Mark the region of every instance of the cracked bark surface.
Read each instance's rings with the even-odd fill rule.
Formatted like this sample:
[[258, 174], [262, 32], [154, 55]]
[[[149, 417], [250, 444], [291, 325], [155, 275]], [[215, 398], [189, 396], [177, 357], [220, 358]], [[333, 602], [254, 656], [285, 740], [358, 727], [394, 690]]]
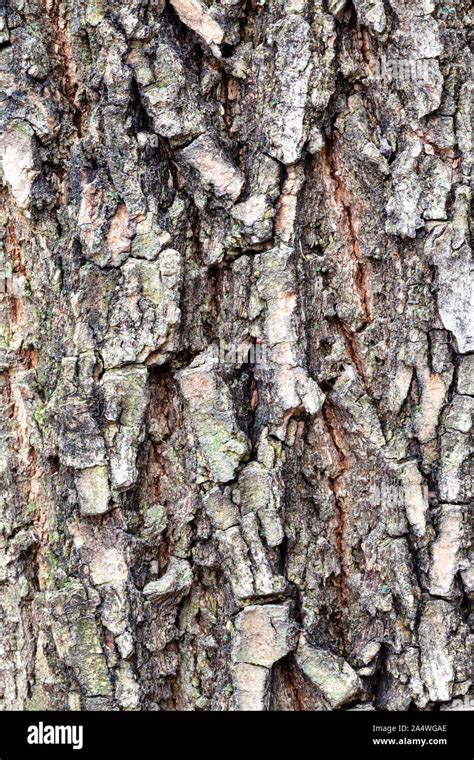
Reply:
[[[469, 570], [470, 428], [474, 389], [472, 274], [469, 255], [469, 104], [468, 3], [389, 0], [215, 0], [127, 0], [9, 0], [0, 7], [2, 266], [0, 374], [2, 441], [0, 461], [0, 702], [2, 709], [85, 710], [467, 710], [469, 685], [468, 628], [473, 573]], [[233, 359], [223, 356], [222, 345], [233, 348]]]

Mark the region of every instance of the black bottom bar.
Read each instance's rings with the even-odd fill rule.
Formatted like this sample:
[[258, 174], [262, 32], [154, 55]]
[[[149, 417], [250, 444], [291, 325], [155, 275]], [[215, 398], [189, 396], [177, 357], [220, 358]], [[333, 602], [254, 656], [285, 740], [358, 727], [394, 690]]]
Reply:
[[291, 752], [290, 760], [304, 757], [309, 760], [332, 759], [332, 753], [382, 758], [451, 758], [455, 760], [472, 760], [473, 755], [469, 729], [472, 719], [471, 712], [359, 712], [277, 713], [175, 713], [167, 712], [130, 713], [124, 712], [92, 713], [12, 712], [0, 714], [0, 760], [15, 760], [22, 757], [101, 758], [105, 760], [120, 760], [125, 757], [134, 760], [153, 760], [164, 757], [170, 760], [175, 754], [181, 758], [185, 752], [221, 757], [242, 755], [242, 760], [249, 760], [248, 754], [278, 752], [280, 756]]

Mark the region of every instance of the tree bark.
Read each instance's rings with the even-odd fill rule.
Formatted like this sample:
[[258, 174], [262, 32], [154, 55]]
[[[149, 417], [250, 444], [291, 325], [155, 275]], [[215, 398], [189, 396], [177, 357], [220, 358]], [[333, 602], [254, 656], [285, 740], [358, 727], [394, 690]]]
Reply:
[[472, 579], [468, 569], [469, 430], [474, 378], [469, 245], [469, 115], [467, 1], [398, 0], [169, 0], [8, 0], [0, 15], [2, 94], [2, 269], [0, 387], [3, 400], [0, 586], [0, 699], [4, 710], [403, 710], [466, 709], [469, 684], [467, 628]]

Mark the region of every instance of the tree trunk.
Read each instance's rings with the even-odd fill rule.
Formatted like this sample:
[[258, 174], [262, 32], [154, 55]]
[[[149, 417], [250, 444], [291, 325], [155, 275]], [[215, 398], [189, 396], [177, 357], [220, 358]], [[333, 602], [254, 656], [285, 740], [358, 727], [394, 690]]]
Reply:
[[219, 0], [205, 5], [202, 0], [8, 0], [0, 15], [2, 90], [2, 277], [1, 390], [3, 402], [0, 586], [1, 634], [0, 695], [4, 709], [93, 710], [402, 710], [465, 709], [468, 689], [467, 618], [472, 579], [468, 569], [469, 429], [474, 377], [468, 234], [469, 105], [466, 0], [437, 5], [431, 0]]

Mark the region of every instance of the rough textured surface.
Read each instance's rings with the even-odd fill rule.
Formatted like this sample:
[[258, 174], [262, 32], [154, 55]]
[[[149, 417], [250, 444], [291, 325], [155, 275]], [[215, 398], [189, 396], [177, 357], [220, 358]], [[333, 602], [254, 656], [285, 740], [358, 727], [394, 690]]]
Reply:
[[304, 636], [301, 636], [296, 653], [296, 661], [304, 673], [322, 694], [332, 708], [338, 708], [348, 702], [354, 701], [361, 693], [361, 682], [356, 672], [341, 658], [336, 656], [325, 650], [313, 647], [307, 642]]
[[0, 8], [0, 260], [1, 282], [0, 319], [0, 702], [2, 709], [93, 710], [466, 710], [469, 685], [468, 627], [474, 577], [469, 562], [468, 507], [472, 489], [470, 432], [474, 386], [472, 276], [469, 243], [469, 107], [468, 4], [390, 0], [241, 2], [237, 0], [84, 0], [10, 0]]

